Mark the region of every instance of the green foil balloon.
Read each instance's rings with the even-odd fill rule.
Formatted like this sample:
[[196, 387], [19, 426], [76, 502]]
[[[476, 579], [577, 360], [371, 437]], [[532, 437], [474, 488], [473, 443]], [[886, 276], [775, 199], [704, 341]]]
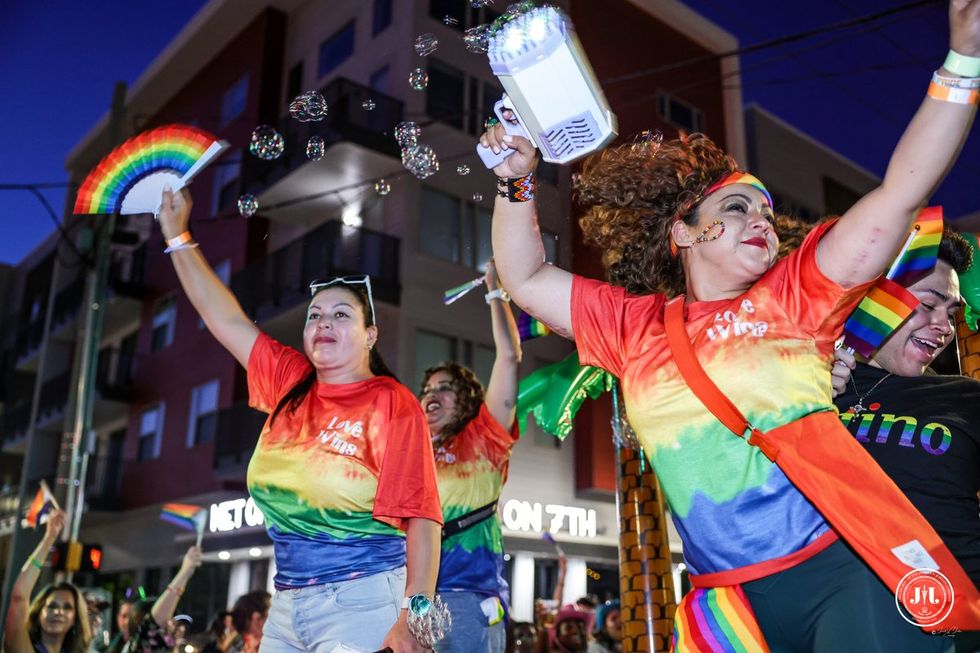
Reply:
[[595, 399], [604, 392], [611, 389], [614, 377], [603, 370], [593, 367], [582, 367], [576, 351], [561, 361], [537, 370], [519, 382], [516, 410], [521, 431], [526, 431], [527, 414], [533, 414], [536, 423], [540, 428], [562, 440], [566, 438], [571, 431], [574, 418], [586, 397]]
[[973, 249], [973, 263], [967, 271], [959, 275], [960, 291], [966, 304], [965, 309], [965, 320], [968, 327], [973, 331], [977, 331], [978, 321], [980, 317], [980, 246], [977, 235], [972, 233], [961, 233]]

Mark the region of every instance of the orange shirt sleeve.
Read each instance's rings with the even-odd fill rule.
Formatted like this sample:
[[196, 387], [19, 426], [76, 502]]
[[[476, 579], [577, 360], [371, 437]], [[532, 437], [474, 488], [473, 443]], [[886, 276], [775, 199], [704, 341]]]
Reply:
[[404, 531], [407, 525], [406, 520], [412, 518], [424, 518], [443, 524], [442, 509], [437, 487], [435, 466], [428, 425], [419, 403], [407, 388], [398, 384], [389, 395], [389, 411], [388, 432], [373, 511], [374, 518]]
[[835, 340], [840, 334], [843, 323], [877, 279], [846, 289], [824, 275], [817, 266], [816, 253], [818, 242], [836, 223], [836, 218], [816, 226], [806, 237], [801, 246], [783, 261], [777, 278], [773, 280], [773, 288], [787, 314], [802, 331], [818, 340]]
[[294, 349], [284, 345], [264, 333], [260, 333], [254, 344], [248, 360], [247, 376], [250, 406], [267, 413], [272, 413], [280, 400], [291, 388], [308, 374], [313, 367], [305, 355]]
[[478, 414], [473, 420], [473, 424], [485, 438], [499, 457], [493, 461], [496, 466], [509, 460], [511, 450], [521, 435], [517, 419], [508, 431], [493, 416], [485, 403], [480, 406]]

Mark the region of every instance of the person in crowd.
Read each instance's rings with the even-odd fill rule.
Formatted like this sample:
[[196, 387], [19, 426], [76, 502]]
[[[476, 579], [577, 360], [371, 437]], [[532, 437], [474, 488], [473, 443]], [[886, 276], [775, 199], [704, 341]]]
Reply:
[[538, 649], [538, 632], [535, 624], [528, 622], [523, 622], [511, 621], [509, 626], [508, 645], [507, 649], [508, 653], [537, 653]]
[[207, 641], [202, 649], [203, 653], [227, 653], [232, 644], [238, 640], [238, 634], [235, 629], [231, 611], [220, 611], [212, 620], [208, 629], [207, 637]]
[[[980, 583], [980, 382], [966, 377], [934, 374], [929, 366], [955, 339], [955, 316], [963, 305], [958, 277], [974, 264], [972, 248], [961, 235], [947, 229], [941, 240], [935, 269], [907, 288], [921, 303], [914, 312], [885, 342], [869, 361], [858, 362], [846, 349], [838, 349], [832, 375], [837, 407], [844, 424], [941, 536], [976, 585]], [[980, 651], [980, 631], [957, 636], [957, 650]]]
[[92, 637], [86, 603], [80, 590], [70, 582], [57, 582], [44, 587], [32, 601], [31, 596], [47, 557], [65, 524], [66, 516], [62, 510], [54, 510], [47, 520], [43, 537], [22, 568], [14, 583], [4, 624], [3, 647], [4, 653], [86, 653]]
[[[480, 138], [493, 151], [515, 150], [493, 170], [499, 179], [492, 231], [494, 255], [502, 282], [516, 302], [559, 334], [575, 340], [581, 364], [602, 367], [621, 379], [627, 414], [659, 478], [684, 546], [685, 560], [697, 587], [729, 587], [774, 650], [944, 651], [944, 638], [932, 637], [902, 619], [889, 590], [838, 537], [824, 517], [762, 450], [733, 435], [688, 386], [667, 341], [667, 319], [683, 331], [674, 341], [684, 355], [687, 339], [706, 374], [761, 434], [782, 427], [812, 431], [840, 428], [833, 410], [829, 370], [836, 340], [849, 313], [895, 255], [918, 210], [954, 160], [971, 126], [976, 106], [937, 92], [926, 97], [896, 148], [881, 186], [864, 197], [839, 219], [814, 229], [795, 252], [777, 262], [778, 246], [771, 199], [762, 182], [745, 172], [706, 136], [696, 134], [671, 141], [617, 146], [587, 160], [577, 183], [578, 200], [588, 209], [581, 222], [585, 238], [601, 248], [610, 283], [586, 279], [545, 264], [532, 198], [537, 157], [533, 144], [495, 124]], [[950, 4], [952, 49], [967, 56], [980, 56], [980, 0]], [[944, 67], [933, 83], [971, 84]]]
[[593, 639], [589, 643], [589, 653], [620, 653], [622, 649], [622, 632], [620, 620], [620, 605], [618, 599], [605, 602], [595, 610], [596, 626]]
[[172, 620], [178, 604], [185, 591], [188, 582], [202, 562], [201, 546], [190, 546], [183, 557], [178, 572], [168, 584], [162, 594], [154, 601], [148, 599], [135, 602], [132, 606], [129, 623], [127, 627], [128, 637], [121, 649], [123, 653], [160, 653], [174, 648], [176, 641]]
[[593, 622], [591, 613], [580, 609], [574, 605], [567, 605], [557, 612], [552, 640], [550, 649], [550, 653], [586, 653], [588, 649], [589, 634]]
[[495, 350], [494, 361], [486, 391], [473, 371], [450, 360], [424, 371], [419, 398], [427, 420], [435, 453], [436, 471], [445, 524], [437, 589], [452, 614], [453, 628], [435, 648], [440, 653], [502, 653], [506, 644], [505, 622], [508, 588], [503, 576], [504, 565], [501, 527], [496, 507], [507, 473], [512, 448], [520, 434], [515, 419], [518, 372], [521, 356], [520, 338], [506, 292], [499, 287], [494, 264], [489, 261], [485, 276]]
[[226, 650], [235, 653], [257, 653], [262, 639], [262, 631], [270, 609], [271, 594], [263, 590], [254, 590], [239, 597], [236, 601], [231, 612], [232, 623], [236, 635], [235, 639]]
[[92, 637], [89, 647], [89, 651], [105, 651], [109, 644], [109, 634], [108, 630], [104, 629], [103, 617], [102, 612], [112, 605], [100, 596], [94, 593], [85, 593], [84, 598], [89, 616], [90, 630]]
[[277, 589], [263, 633], [263, 652], [329, 650], [339, 645], [371, 651], [388, 647], [395, 653], [422, 651], [409, 627], [409, 619], [423, 619], [424, 598], [433, 597], [439, 561], [441, 512], [427, 423], [417, 400], [388, 370], [376, 349], [379, 333], [368, 276], [342, 277], [312, 283], [301, 352], [278, 342], [259, 330], [205, 260], [189, 232], [191, 200], [186, 190], [176, 193], [165, 190], [158, 220], [180, 283], [211, 333], [247, 371], [250, 406], [270, 414], [249, 465], [247, 479], [250, 494], [261, 510], [274, 548]]

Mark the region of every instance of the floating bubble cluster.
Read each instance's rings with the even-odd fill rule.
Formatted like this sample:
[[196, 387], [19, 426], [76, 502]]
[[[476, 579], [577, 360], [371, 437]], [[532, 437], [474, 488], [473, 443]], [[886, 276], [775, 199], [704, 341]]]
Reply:
[[405, 148], [416, 145], [421, 132], [420, 128], [416, 122], [402, 122], [397, 124], [394, 130], [394, 136], [400, 147]]
[[435, 52], [438, 47], [438, 40], [434, 34], [430, 33], [423, 33], [417, 37], [414, 43], [414, 49], [419, 56], [427, 56]]
[[423, 90], [427, 87], [429, 79], [428, 75], [425, 69], [419, 67], [412, 70], [409, 76], [409, 84], [412, 89], [419, 91]]
[[458, 25], [459, 21], [458, 19], [454, 17], [446, 14], [443, 18], [443, 23], [449, 26], [453, 26]]
[[652, 156], [659, 150], [663, 140], [663, 134], [659, 129], [643, 130], [635, 136], [631, 148], [635, 152], [643, 151]]
[[237, 202], [238, 211], [242, 217], [249, 218], [257, 212], [259, 206], [257, 198], [253, 195], [247, 193], [240, 196]]
[[373, 111], [377, 105], [372, 99], [368, 99], [363, 101], [361, 105], [364, 110], [369, 111]]
[[470, 170], [469, 166], [465, 164], [460, 164], [462, 165], [457, 166], [456, 171], [458, 175], [463, 176], [469, 174]]
[[312, 122], [319, 121], [325, 118], [328, 112], [328, 106], [323, 96], [318, 91], [311, 91], [302, 94], [293, 99], [289, 106], [289, 111], [292, 117], [301, 122]]
[[476, 202], [482, 202], [483, 198], [482, 194], [480, 193], [474, 193], [472, 196], [473, 201]]
[[382, 178], [377, 180], [374, 185], [374, 190], [378, 195], [385, 196], [389, 194], [391, 190], [391, 186], [389, 182]]
[[420, 144], [402, 149], [402, 162], [406, 169], [410, 171], [416, 178], [421, 179], [427, 178], [439, 171], [440, 164], [437, 156], [430, 146], [424, 144]]
[[253, 131], [249, 147], [249, 151], [255, 156], [264, 160], [273, 160], [278, 158], [282, 155], [285, 145], [284, 140], [280, 133], [273, 127], [266, 125], [260, 125]]
[[479, 25], [468, 29], [464, 33], [464, 45], [469, 52], [481, 54], [486, 54], [489, 48], [490, 31], [488, 25]]
[[306, 154], [308, 158], [313, 161], [318, 161], [323, 158], [325, 151], [325, 146], [324, 139], [318, 135], [314, 135], [308, 140], [306, 148]]

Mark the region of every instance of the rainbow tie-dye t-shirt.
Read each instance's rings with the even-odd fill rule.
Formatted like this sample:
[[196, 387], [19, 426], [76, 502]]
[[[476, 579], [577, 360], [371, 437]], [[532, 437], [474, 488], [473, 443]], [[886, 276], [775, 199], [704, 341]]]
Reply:
[[[571, 304], [574, 335], [582, 364], [601, 367], [620, 377], [628, 418], [660, 480], [673, 518], [683, 542], [685, 559], [693, 574], [712, 574], [716, 584], [742, 583], [799, 563], [804, 550], [815, 553], [834, 536], [822, 516], [763, 453], [726, 429], [685, 384], [672, 358], [663, 328], [664, 295], [632, 296], [621, 288], [575, 276]], [[834, 343], [845, 320], [871, 283], [845, 290], [821, 274], [814, 257], [819, 239], [834, 223], [815, 228], [796, 252], [776, 263], [749, 291], [731, 300], [688, 303], [685, 322], [697, 356], [706, 373], [756, 427], [764, 432], [815, 412], [832, 410], [830, 372]]]
[[[347, 580], [400, 567], [406, 563], [404, 536], [405, 520], [418, 517], [443, 523], [427, 424], [417, 400], [410, 391], [391, 377], [376, 377], [350, 384], [317, 383], [293, 414], [284, 409], [273, 423], [266, 422], [248, 467], [248, 490], [263, 514], [274, 547], [277, 570], [274, 582], [278, 588], [292, 588]], [[261, 333], [249, 357], [248, 376], [250, 406], [271, 414], [282, 397], [312, 369], [307, 357]]]
[[[435, 450], [436, 471], [444, 518], [447, 523], [498, 499], [506, 478], [512, 448], [520, 433], [515, 425], [509, 434], [483, 404], [475, 418], [445, 446]], [[503, 556], [502, 535], [498, 514], [443, 540], [437, 591], [467, 591], [501, 598], [504, 604], [508, 604], [508, 588], [503, 576]]]

